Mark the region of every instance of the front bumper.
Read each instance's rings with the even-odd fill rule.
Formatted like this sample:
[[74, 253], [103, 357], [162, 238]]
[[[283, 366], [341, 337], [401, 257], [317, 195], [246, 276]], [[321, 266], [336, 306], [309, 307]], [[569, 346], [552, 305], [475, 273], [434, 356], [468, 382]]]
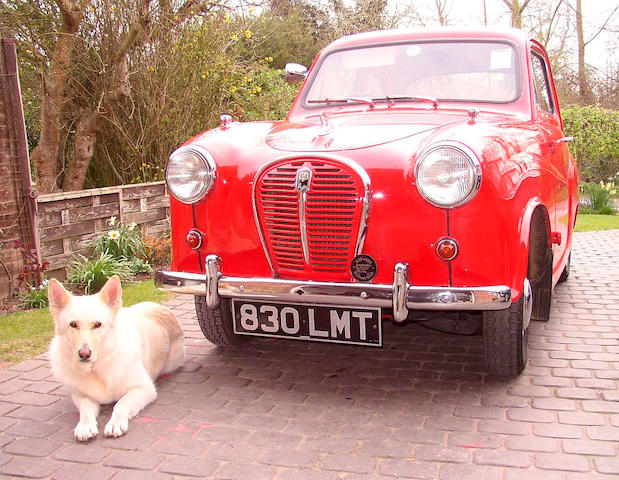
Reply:
[[408, 264], [398, 263], [394, 269], [394, 280], [392, 285], [359, 283], [344, 283], [284, 280], [267, 278], [250, 278], [226, 277], [221, 274], [221, 259], [214, 255], [208, 255], [205, 262], [206, 274], [162, 271], [155, 272], [155, 282], [159, 288], [171, 292], [206, 296], [208, 308], [214, 309], [218, 307], [221, 297], [265, 301], [273, 301], [308, 304], [321, 304], [355, 306], [369, 306], [393, 309], [393, 317], [395, 321], [402, 322], [406, 320], [409, 310], [467, 310], [471, 311], [500, 310], [508, 308], [511, 303], [511, 291], [508, 286], [464, 287], [444, 287], [416, 286], [408, 284]]

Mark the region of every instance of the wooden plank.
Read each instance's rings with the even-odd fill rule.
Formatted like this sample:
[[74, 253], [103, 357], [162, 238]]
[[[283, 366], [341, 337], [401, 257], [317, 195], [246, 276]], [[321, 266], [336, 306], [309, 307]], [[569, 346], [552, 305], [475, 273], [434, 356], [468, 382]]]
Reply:
[[70, 211], [70, 223], [78, 223], [87, 220], [102, 219], [105, 225], [112, 216], [119, 217], [119, 205], [114, 203], [107, 203], [101, 205], [93, 206], [86, 208], [77, 208]]
[[39, 213], [56, 212], [69, 208], [73, 208], [84, 207], [92, 205], [92, 196], [83, 197], [67, 199], [43, 201], [39, 200], [45, 195], [40, 195], [42, 196], [37, 197], [37, 201]]
[[126, 215], [126, 225], [134, 222], [138, 224], [153, 222], [159, 220], [166, 219], [166, 214], [165, 209], [157, 209], [152, 211], [132, 213]]
[[63, 247], [63, 239], [58, 239], [60, 240], [55, 240], [41, 243], [41, 250], [42, 258], [46, 258], [49, 256], [61, 254], [64, 252]]
[[163, 184], [159, 185], [153, 185], [147, 184], [132, 188], [128, 187], [123, 191], [123, 199], [129, 200], [146, 197], [159, 196], [165, 194], [165, 188]]
[[92, 233], [94, 228], [94, 221], [86, 221], [78, 224], [63, 226], [48, 227], [40, 230], [40, 240], [43, 242], [60, 239]]

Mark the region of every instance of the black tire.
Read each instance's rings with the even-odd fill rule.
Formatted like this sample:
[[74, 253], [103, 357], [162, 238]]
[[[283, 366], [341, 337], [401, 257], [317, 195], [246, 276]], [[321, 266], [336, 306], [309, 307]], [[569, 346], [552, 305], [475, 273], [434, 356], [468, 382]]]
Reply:
[[562, 283], [566, 281], [569, 277], [571, 265], [571, 253], [570, 253], [566, 264], [559, 278], [558, 283]]
[[487, 370], [494, 375], [508, 377], [513, 377], [519, 375], [525, 367], [527, 362], [527, 351], [528, 329], [524, 329], [523, 323], [524, 319], [524, 295], [521, 295], [518, 301], [512, 303], [510, 307], [504, 310], [492, 311], [485, 311], [483, 315], [483, 335]]
[[231, 302], [229, 299], [221, 298], [219, 307], [215, 309], [207, 309], [206, 296], [195, 295], [195, 303], [196, 313], [199, 325], [205, 338], [215, 345], [222, 346], [240, 346], [247, 338], [235, 334], [233, 330], [231, 310]]

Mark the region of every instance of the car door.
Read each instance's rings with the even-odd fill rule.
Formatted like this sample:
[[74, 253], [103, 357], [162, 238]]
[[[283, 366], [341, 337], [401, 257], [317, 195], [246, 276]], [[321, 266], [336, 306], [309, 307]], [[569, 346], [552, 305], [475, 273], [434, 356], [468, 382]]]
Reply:
[[554, 194], [555, 194], [554, 205], [548, 205], [552, 230], [552, 236], [554, 263], [555, 267], [565, 254], [568, 235], [569, 213], [569, 186], [568, 182], [569, 164], [569, 155], [559, 113], [556, 97], [551, 80], [550, 72], [546, 55], [540, 50], [532, 47], [530, 55], [536, 102], [536, 117], [543, 139], [541, 147], [541, 153], [547, 160], [545, 164], [547, 177], [547, 181], [553, 182]]

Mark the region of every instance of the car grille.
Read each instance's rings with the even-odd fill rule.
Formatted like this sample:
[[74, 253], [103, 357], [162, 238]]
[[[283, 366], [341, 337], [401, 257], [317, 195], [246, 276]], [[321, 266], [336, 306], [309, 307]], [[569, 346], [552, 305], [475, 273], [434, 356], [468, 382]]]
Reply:
[[[351, 261], [360, 248], [364, 233], [367, 208], [367, 187], [353, 166], [332, 159], [295, 159], [276, 162], [258, 174], [254, 188], [256, 217], [268, 257], [275, 275], [282, 277], [330, 280], [346, 280], [350, 279], [349, 266]], [[311, 172], [311, 180], [304, 194], [298, 187], [298, 175], [301, 170]]]

